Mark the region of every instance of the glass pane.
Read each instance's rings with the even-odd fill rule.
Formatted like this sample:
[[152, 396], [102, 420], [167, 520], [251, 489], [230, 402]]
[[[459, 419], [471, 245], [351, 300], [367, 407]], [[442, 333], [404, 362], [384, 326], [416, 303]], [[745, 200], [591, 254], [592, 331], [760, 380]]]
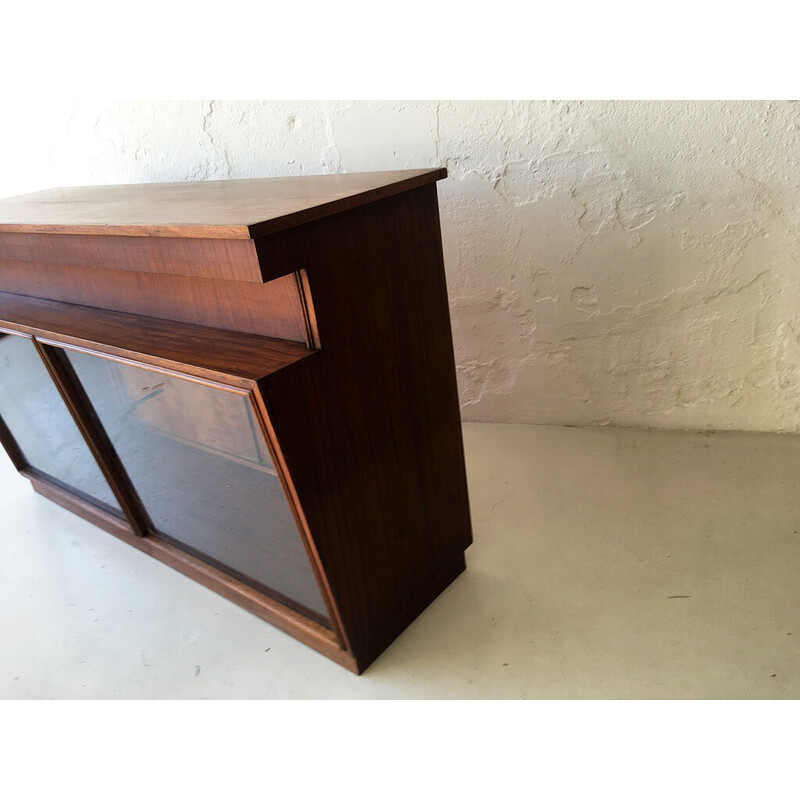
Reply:
[[158, 533], [192, 553], [326, 623], [327, 611], [298, 530], [247, 397], [186, 379], [85, 353], [65, 351]]
[[0, 414], [23, 453], [28, 464], [56, 481], [96, 502], [97, 501], [121, 514], [119, 505], [32, 342], [24, 337], [0, 334]]

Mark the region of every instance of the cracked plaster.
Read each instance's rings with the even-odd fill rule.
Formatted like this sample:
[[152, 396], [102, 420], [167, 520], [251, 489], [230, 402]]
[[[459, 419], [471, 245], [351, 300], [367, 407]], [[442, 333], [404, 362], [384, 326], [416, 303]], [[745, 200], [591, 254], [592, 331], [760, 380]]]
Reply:
[[5, 161], [0, 196], [57, 186], [99, 183], [196, 180], [446, 166], [451, 176], [438, 186], [463, 416], [466, 420], [693, 429], [800, 431], [800, 102], [619, 102], [283, 101], [253, 102], [203, 101], [34, 104], [16, 111], [25, 124], [3, 125]]

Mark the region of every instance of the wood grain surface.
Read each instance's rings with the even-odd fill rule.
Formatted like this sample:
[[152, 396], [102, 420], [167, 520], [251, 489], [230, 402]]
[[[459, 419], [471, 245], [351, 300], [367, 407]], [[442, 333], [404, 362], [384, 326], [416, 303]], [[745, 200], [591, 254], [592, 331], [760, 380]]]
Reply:
[[464, 568], [464, 551], [472, 539], [453, 351], [435, 186], [428, 186], [270, 237], [261, 243], [274, 264], [305, 263], [322, 346], [318, 354], [258, 383], [360, 671], [366, 668]]
[[252, 240], [244, 240], [105, 236], [72, 234], [18, 233], [0, 233], [0, 271], [4, 268], [5, 262], [16, 262], [30, 264], [43, 264], [174, 275], [208, 279], [262, 282], [263, 278]]
[[[210, 525], [200, 543], [151, 535], [147, 520], [124, 526], [60, 488], [29, 475], [42, 492], [239, 603], [354, 671], [362, 672], [465, 568], [464, 552], [472, 540], [455, 369], [435, 182], [446, 175], [445, 169], [262, 180], [65, 189], [0, 202], [0, 328], [38, 337], [47, 357], [49, 342], [136, 361], [151, 367], [252, 391], [258, 420], [305, 551], [326, 603], [325, 610], [308, 599], [289, 609], [285, 594], [262, 590], [247, 566], [223, 569], [214, 562], [218, 524]], [[172, 406], [155, 422], [177, 429], [176, 442], [186, 441], [191, 425], [175, 424]], [[237, 467], [244, 470], [244, 444], [234, 437], [225, 447], [238, 453]], [[73, 377], [54, 367], [55, 379], [71, 386]], [[220, 429], [211, 449], [218, 449], [226, 426], [212, 423]], [[0, 437], [13, 454], [14, 444], [1, 429]], [[188, 461], [207, 457], [200, 449]]]
[[301, 296], [297, 279], [292, 275], [286, 275], [266, 283], [252, 283], [228, 280], [206, 280], [170, 275], [106, 270], [50, 264], [7, 261], [0, 263], [0, 291], [137, 314], [218, 328], [224, 328], [310, 344], [305, 300]]
[[247, 239], [268, 234], [330, 215], [438, 180], [447, 174], [443, 169], [412, 170], [239, 180], [59, 188], [0, 200], [0, 233], [68, 233], [88, 235]]
[[229, 376], [240, 379], [236, 385], [248, 388], [255, 381], [311, 355], [312, 351], [296, 343], [248, 334], [179, 323], [153, 318], [4, 293], [0, 293], [0, 327], [32, 335], [39, 339], [81, 347], [92, 351], [136, 359], [148, 364], [215, 380]]

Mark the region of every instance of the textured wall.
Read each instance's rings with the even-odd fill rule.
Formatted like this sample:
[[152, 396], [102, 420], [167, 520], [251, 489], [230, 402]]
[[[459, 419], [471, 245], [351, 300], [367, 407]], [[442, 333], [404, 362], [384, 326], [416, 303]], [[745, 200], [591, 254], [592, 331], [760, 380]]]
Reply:
[[800, 103], [784, 102], [272, 102], [195, 101], [80, 104], [10, 109], [0, 137], [4, 156], [0, 197], [52, 186], [90, 183], [234, 178], [446, 165], [451, 178], [439, 184], [446, 257], [462, 399], [465, 419], [582, 425], [611, 424], [662, 427], [800, 431]]

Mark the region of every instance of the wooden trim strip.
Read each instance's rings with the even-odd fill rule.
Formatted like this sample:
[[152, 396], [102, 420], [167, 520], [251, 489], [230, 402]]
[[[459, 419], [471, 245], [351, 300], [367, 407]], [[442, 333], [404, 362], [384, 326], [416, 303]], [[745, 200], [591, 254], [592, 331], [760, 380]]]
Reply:
[[137, 535], [143, 536], [152, 530], [152, 524], [139, 496], [95, 412], [90, 400], [67, 358], [60, 349], [42, 344], [34, 338], [33, 342], [65, 403], [73, 417], [123, 511]]
[[35, 491], [77, 515], [116, 535], [134, 537], [134, 532], [127, 519], [122, 518], [75, 494], [66, 488], [51, 480], [44, 474], [32, 467], [27, 467], [19, 472], [31, 481]]
[[308, 356], [312, 351], [302, 343], [228, 330], [50, 300], [4, 292], [0, 292], [0, 327], [44, 340], [48, 338], [101, 352], [109, 352], [153, 364], [162, 364], [185, 373], [215, 379], [222, 377], [229, 383], [231, 377], [240, 379], [239, 383], [258, 380]]
[[29, 465], [18, 443], [1, 416], [0, 418], [0, 443], [5, 449], [15, 468], [20, 472]]
[[342, 620], [318, 552], [282, 452], [260, 389], [257, 385], [250, 396], [254, 414], [259, 422], [289, 505], [296, 522], [299, 534], [329, 613], [329, 618], [342, 647], [350, 653], [351, 649]]
[[306, 336], [309, 349], [320, 349], [321, 346], [315, 310], [308, 280], [306, 269], [300, 269], [294, 273], [295, 279], [297, 283], [298, 295], [301, 301], [306, 330]]
[[[21, 448], [13, 435], [0, 415], [0, 445], [3, 446], [16, 469], [20, 472], [29, 465]], [[0, 327], [0, 339], [4, 336], [18, 336], [30, 340], [33, 338], [27, 335], [5, 330]]]
[[189, 365], [152, 358], [125, 350], [92, 342], [88, 345], [84, 342], [75, 344], [69, 341], [70, 337], [37, 336], [35, 340], [44, 345], [59, 349], [82, 353], [196, 383], [216, 389], [242, 395], [247, 395], [255, 384], [254, 380], [224, 373], [198, 374]]

